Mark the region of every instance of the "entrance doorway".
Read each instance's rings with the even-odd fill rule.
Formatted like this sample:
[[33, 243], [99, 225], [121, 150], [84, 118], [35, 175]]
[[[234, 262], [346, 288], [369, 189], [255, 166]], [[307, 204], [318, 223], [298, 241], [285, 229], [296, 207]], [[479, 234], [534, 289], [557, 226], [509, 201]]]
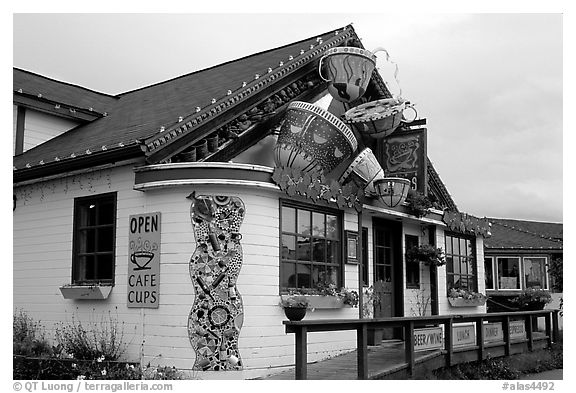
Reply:
[[[374, 262], [373, 266], [374, 278], [374, 293], [379, 301], [375, 303], [374, 312], [374, 318], [386, 318], [403, 315], [402, 292], [402, 267], [401, 244], [401, 224], [393, 221], [378, 219], [375, 218], [373, 222]], [[383, 335], [384, 339], [400, 338], [400, 329], [389, 328], [384, 330]]]

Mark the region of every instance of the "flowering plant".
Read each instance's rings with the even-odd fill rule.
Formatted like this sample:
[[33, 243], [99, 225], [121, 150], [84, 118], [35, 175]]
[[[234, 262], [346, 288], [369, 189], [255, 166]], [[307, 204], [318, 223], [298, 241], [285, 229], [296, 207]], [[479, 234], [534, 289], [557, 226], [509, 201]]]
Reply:
[[[310, 295], [331, 296], [341, 298], [343, 299], [343, 303], [355, 307], [359, 304], [359, 296], [357, 291], [348, 289], [343, 287], [339, 289], [335, 283], [319, 282], [315, 288], [309, 288], [289, 289], [288, 292], [289, 297], [284, 298], [287, 300], [293, 298], [302, 298], [307, 301], [306, 297], [302, 295]], [[281, 305], [285, 308], [284, 304]], [[283, 299], [282, 303], [285, 303]]]
[[486, 295], [476, 292], [461, 288], [455, 289], [457, 288], [450, 288], [448, 296], [453, 299], [460, 298], [467, 300], [482, 300], [486, 299]]
[[552, 300], [551, 295], [548, 291], [540, 289], [528, 288], [523, 291], [520, 295], [513, 299], [513, 302], [517, 304], [521, 309], [541, 308]]
[[407, 250], [406, 257], [408, 261], [415, 262], [422, 262], [426, 265], [433, 266], [441, 266], [446, 264], [444, 253], [442, 248], [437, 248], [433, 246], [428, 244], [417, 246], [411, 248]]
[[307, 308], [309, 303], [308, 299], [304, 296], [302, 295], [289, 295], [291, 296], [283, 297], [281, 300], [280, 305], [284, 308]]

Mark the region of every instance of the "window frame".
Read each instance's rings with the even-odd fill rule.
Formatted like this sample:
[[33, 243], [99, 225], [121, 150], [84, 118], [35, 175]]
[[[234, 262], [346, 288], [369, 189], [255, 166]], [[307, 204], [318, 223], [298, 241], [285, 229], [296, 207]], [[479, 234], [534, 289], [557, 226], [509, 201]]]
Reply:
[[498, 274], [497, 273], [497, 269], [495, 269], [495, 257], [493, 256], [484, 256], [484, 268], [485, 282], [487, 277], [486, 270], [486, 260], [490, 258], [490, 266], [492, 274], [492, 288], [489, 288], [485, 287], [486, 290], [497, 290], [497, 278]]
[[[444, 232], [444, 247], [446, 259], [447, 259], [451, 256], [457, 256], [459, 259], [458, 263], [460, 263], [460, 258], [464, 255], [460, 254], [454, 254], [452, 244], [450, 248], [452, 252], [448, 253], [447, 241], [448, 237], [456, 239], [460, 240], [470, 241], [468, 242], [473, 245], [473, 248], [471, 257], [472, 259], [471, 263], [473, 274], [466, 274], [451, 272], [448, 267], [448, 262], [446, 265], [446, 286], [449, 291], [452, 287], [449, 283], [449, 277], [451, 276], [470, 277], [467, 281], [471, 281], [473, 284], [473, 288], [468, 285], [464, 289], [471, 291], [477, 292], [479, 287], [478, 278], [479, 278], [478, 271], [477, 251], [476, 242], [476, 238], [472, 236], [459, 234], [451, 232]], [[468, 258], [467, 254], [465, 258]], [[459, 288], [463, 288], [461, 285]]]
[[[495, 277], [495, 281], [496, 286], [495, 286], [494, 290], [501, 291], [510, 291], [508, 292], [521, 291], [524, 286], [522, 282], [523, 273], [522, 270], [522, 257], [518, 255], [498, 255], [494, 257]], [[500, 276], [498, 263], [500, 259], [516, 259], [518, 262], [518, 272], [519, 288], [500, 288]]]
[[[340, 288], [344, 286], [345, 278], [345, 235], [343, 211], [322, 206], [308, 204], [291, 200], [280, 199], [279, 208], [279, 288], [280, 294], [285, 293], [290, 289], [298, 289], [296, 288], [282, 286], [283, 279], [282, 266], [284, 260], [282, 256], [283, 244], [283, 217], [282, 212], [283, 208], [287, 207], [296, 209], [296, 216], [298, 216], [298, 210], [304, 210], [312, 213], [321, 213], [335, 216], [338, 224], [338, 228], [336, 240], [339, 241], [339, 247], [337, 248], [339, 255], [339, 262], [337, 266], [339, 270], [339, 274], [336, 281], [336, 285]], [[289, 262], [297, 265], [303, 262], [296, 259]], [[298, 233], [286, 232], [289, 235], [298, 237]], [[308, 264], [314, 266], [312, 259]], [[309, 237], [314, 237], [311, 233]], [[325, 261], [324, 265], [328, 265]], [[311, 248], [311, 253], [314, 251]]]
[[547, 256], [541, 255], [531, 255], [529, 256], [522, 256], [521, 271], [521, 281], [522, 289], [526, 289], [528, 288], [526, 280], [526, 276], [525, 259], [544, 259], [544, 288], [539, 289], [550, 291], [549, 272], [548, 274], [549, 259]]
[[[73, 285], [85, 286], [96, 285], [115, 285], [115, 274], [117, 219], [117, 192], [107, 193], [74, 198], [73, 225], [73, 237], [72, 258], [71, 281]], [[91, 280], [76, 278], [78, 272], [80, 261], [80, 231], [91, 228], [96, 230], [104, 228], [112, 228], [112, 238], [111, 251], [100, 252], [96, 251], [89, 253], [82, 253], [84, 256], [92, 254], [96, 257], [98, 253], [105, 253], [111, 255], [111, 279], [95, 279]], [[113, 217], [110, 224], [98, 224], [90, 226], [80, 226], [80, 218], [81, 208], [92, 204], [97, 205], [103, 201], [111, 201], [113, 205]]]

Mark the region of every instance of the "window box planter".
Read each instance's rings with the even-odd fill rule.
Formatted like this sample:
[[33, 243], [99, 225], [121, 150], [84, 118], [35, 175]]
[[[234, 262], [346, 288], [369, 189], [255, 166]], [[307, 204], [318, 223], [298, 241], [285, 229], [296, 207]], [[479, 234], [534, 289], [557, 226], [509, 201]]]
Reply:
[[[352, 307], [343, 303], [345, 298], [336, 296], [310, 295], [303, 295], [308, 301], [308, 309], [334, 309], [348, 307]], [[288, 297], [288, 295], [281, 295], [282, 300]]]
[[453, 307], [470, 307], [483, 306], [486, 302], [486, 298], [470, 299], [460, 298], [456, 298], [448, 297], [449, 304]]
[[112, 290], [113, 286], [109, 285], [93, 285], [89, 286], [75, 285], [66, 285], [59, 288], [62, 295], [65, 299], [90, 300], [103, 299], [107, 299]]

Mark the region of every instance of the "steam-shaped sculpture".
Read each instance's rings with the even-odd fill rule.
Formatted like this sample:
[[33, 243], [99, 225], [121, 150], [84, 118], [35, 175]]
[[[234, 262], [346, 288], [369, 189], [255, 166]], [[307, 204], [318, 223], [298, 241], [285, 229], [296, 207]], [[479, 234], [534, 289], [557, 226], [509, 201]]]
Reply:
[[191, 258], [189, 268], [196, 295], [188, 320], [188, 334], [197, 357], [192, 369], [205, 371], [238, 370], [242, 368], [242, 363], [238, 348], [238, 339], [244, 316], [242, 300], [236, 288], [236, 283], [243, 260], [242, 248], [240, 243], [241, 237], [239, 230], [245, 214], [244, 204], [239, 198], [226, 196], [197, 196], [194, 192], [187, 197], [192, 200], [190, 214], [197, 246]]
[[[339, 101], [349, 103], [356, 100], [364, 95], [376, 64], [376, 56], [371, 52], [362, 48], [350, 47], [337, 47], [327, 50], [319, 63], [319, 72], [320, 76], [324, 81], [329, 82], [328, 89], [333, 98]], [[323, 64], [326, 72], [327, 78], [323, 74]]]
[[289, 104], [274, 151], [275, 166], [298, 169], [307, 172], [322, 174], [326, 174], [332, 171], [336, 166], [350, 157], [357, 147], [357, 141], [353, 133], [347, 125], [332, 114], [317, 106], [305, 102], [295, 101]]

